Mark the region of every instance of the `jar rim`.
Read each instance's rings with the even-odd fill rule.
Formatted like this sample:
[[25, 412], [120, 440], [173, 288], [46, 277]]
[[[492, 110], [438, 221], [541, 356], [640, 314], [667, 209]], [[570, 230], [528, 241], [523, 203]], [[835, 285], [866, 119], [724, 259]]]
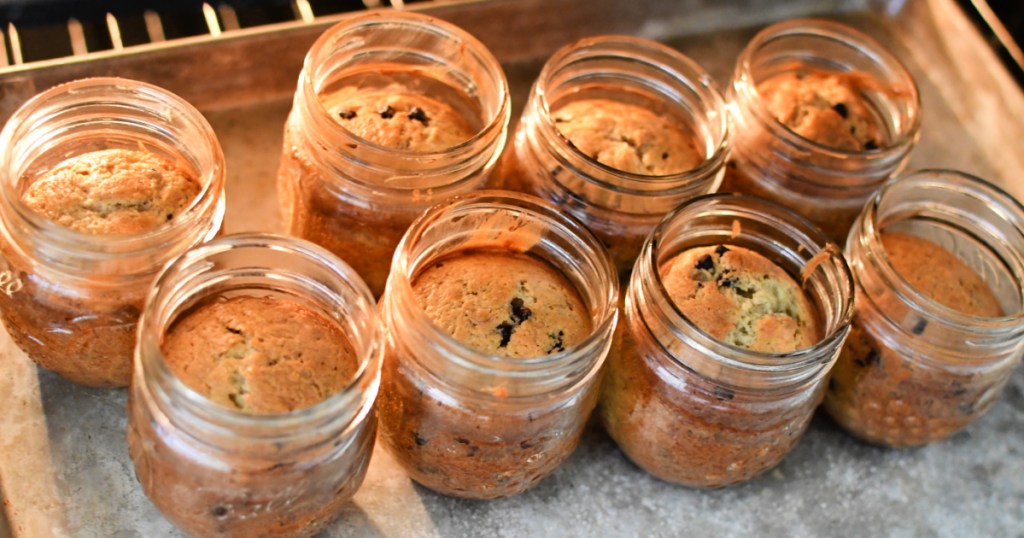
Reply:
[[[413, 317], [412, 324], [426, 333], [428, 339], [445, 352], [445, 358], [462, 367], [517, 378], [547, 378], [552, 371], [572, 367], [586, 361], [617, 322], [618, 280], [610, 257], [597, 238], [581, 223], [540, 198], [517, 192], [493, 190], [484, 190], [453, 197], [428, 209], [409, 228], [396, 250], [385, 296], [394, 302], [396, 296], [409, 298], [410, 306], [405, 313]], [[587, 305], [595, 319], [590, 332], [585, 339], [556, 353], [535, 357], [519, 358], [481, 352], [463, 344], [434, 323], [417, 303], [411, 299], [414, 295], [410, 276], [416, 271], [419, 260], [411, 259], [412, 247], [439, 218], [453, 212], [486, 208], [516, 211], [551, 220], [563, 234], [573, 234], [588, 248], [596, 269], [606, 277], [607, 289], [598, 296], [599, 305]]]
[[[378, 392], [381, 362], [376, 304], [367, 286], [349, 265], [322, 247], [302, 239], [271, 233], [251, 232], [223, 236], [194, 248], [164, 266], [147, 296], [145, 306], [139, 320], [138, 339], [134, 359], [136, 383], [150, 372], [168, 384], [165, 393], [193, 413], [200, 413], [213, 429], [225, 432], [230, 428], [266, 428], [274, 438], [281, 430], [289, 430], [313, 423], [330, 423], [342, 416], [339, 412], [357, 404], [361, 395], [373, 402]], [[355, 293], [358, 313], [370, 319], [365, 349], [356, 350], [360, 365], [345, 386], [315, 404], [283, 413], [250, 414], [218, 404], [187, 385], [172, 371], [159, 345], [163, 331], [174, 318], [161, 311], [162, 303], [173, 299], [160, 294], [169, 288], [181, 293], [182, 285], [174, 279], [193, 276], [187, 271], [196, 267], [211, 268], [208, 258], [239, 248], [272, 250], [295, 255], [311, 262], [331, 275], [331, 279], [343, 282]], [[345, 427], [360, 423], [362, 417], [368, 414], [371, 406], [365, 406]], [[336, 323], [333, 317], [326, 316], [332, 323]]]
[[[600, 186], [624, 192], [652, 193], [642, 186], [655, 187], [667, 183], [672, 184], [674, 189], [686, 189], [694, 182], [706, 178], [722, 167], [730, 151], [732, 126], [723, 95], [713, 77], [697, 62], [676, 49], [654, 41], [629, 35], [610, 34], [581, 38], [560, 48], [546, 61], [535, 83], [534, 91], [540, 111], [537, 117], [544, 129], [555, 134], [550, 140], [557, 143], [562, 151], [574, 156], [575, 160], [618, 180], [629, 182], [625, 185], [613, 184], [585, 173], [585, 179]], [[668, 75], [688, 88], [718, 111], [718, 135], [713, 151], [694, 167], [674, 173], [658, 175], [634, 173], [609, 166], [584, 153], [554, 126], [548, 84], [558, 72], [576, 62], [595, 57], [637, 61]], [[676, 104], [674, 100], [659, 92], [664, 101]], [[572, 165], [561, 161], [562, 165]], [[631, 188], [629, 183], [637, 185]]]
[[[758, 197], [733, 193], [713, 193], [696, 197], [665, 216], [649, 237], [641, 254], [644, 264], [651, 274], [655, 294], [666, 299], [672, 313], [669, 320], [676, 335], [683, 337], [722, 364], [743, 371], [782, 375], [803, 371], [832, 358], [826, 351], [841, 344], [846, 337], [853, 314], [854, 298], [854, 283], [851, 270], [844, 256], [838, 249], [829, 249], [830, 240], [812, 223], [804, 217], [774, 202]], [[697, 213], [712, 209], [716, 212], [737, 217], [767, 217], [776, 219], [772, 224], [799, 244], [798, 250], [807, 253], [805, 264], [821, 252], [827, 252], [828, 259], [817, 267], [832, 267], [839, 282], [840, 312], [831, 327], [822, 327], [828, 331], [813, 345], [788, 352], [766, 352], [752, 350], [727, 343], [712, 336], [692, 321], [670, 297], [660, 270], [661, 249], [666, 242], [665, 237], [673, 223]], [[714, 242], [703, 245], [693, 245], [689, 248], [718, 244]], [[680, 361], [673, 353], [668, 353], [675, 361]], [[820, 311], [821, 320], [825, 321], [825, 313]], [[781, 249], [783, 245], [770, 242]], [[702, 230], [697, 231], [699, 238]]]
[[[788, 20], [773, 24], [759, 31], [743, 50], [739, 57], [731, 90], [739, 92], [752, 106], [753, 112], [760, 122], [768, 128], [771, 133], [791, 146], [798, 148], [809, 147], [826, 156], [840, 159], [853, 157], [880, 160], [908, 152], [919, 134], [921, 119], [920, 111], [921, 99], [918, 86], [903, 62], [873, 37], [847, 25], [828, 20], [808, 18]], [[754, 55], [766, 45], [774, 41], [791, 37], [810, 37], [830, 40], [847, 46], [870, 58], [877, 64], [893, 71], [901, 81], [901, 85], [910, 93], [909, 125], [887, 144], [873, 150], [847, 150], [826, 145], [800, 135], [785, 126], [766, 110], [751, 69]], [[750, 81], [742, 86], [739, 81]]]
[[319, 36], [307, 53], [299, 81], [299, 90], [317, 111], [317, 116], [328, 118], [330, 113], [319, 98], [315, 78], [316, 66], [324, 61], [327, 50], [343, 31], [391, 25], [406, 27], [464, 43], [464, 51], [468, 51], [489, 71], [487, 75], [493, 76], [498, 90], [499, 105], [495, 110], [495, 114], [471, 137], [451, 147], [426, 152], [380, 145], [357, 135], [338, 122], [331, 122], [331, 132], [341, 138], [342, 144], [355, 143], [369, 148], [377, 152], [402, 155], [407, 158], [437, 159], [450, 153], [467, 150], [500, 135], [509, 123], [511, 111], [511, 95], [506, 77], [500, 63], [490, 50], [478, 39], [458, 26], [436, 18], [415, 12], [397, 11], [377, 11], [346, 16]]
[[[11, 214], [27, 226], [29, 230], [46, 238], [56, 247], [75, 255], [100, 259], [112, 253], [110, 247], [116, 247], [116, 255], [141, 255], [163, 251], [167, 248], [162, 239], [183, 234], [196, 226], [212, 193], [222, 191], [224, 182], [223, 152], [212, 127], [201, 113], [181, 97], [163, 88], [145, 82], [117, 77], [90, 77], [62, 83], [37, 94], [27, 101], [14, 113], [0, 132], [1, 159], [4, 167], [0, 172], [0, 198]], [[28, 124], [36, 125], [45, 120], [55, 105], [55, 100], [78, 94], [87, 96], [91, 92], [132, 93], [168, 106], [160, 113], [169, 118], [171, 113], [179, 114], [202, 135], [202, 143], [195, 146], [202, 151], [197, 160], [209, 159], [213, 166], [208, 170], [197, 169], [197, 180], [202, 187], [182, 213], [170, 221], [138, 233], [114, 234], [91, 234], [62, 226], [28, 208], [16, 190], [17, 178], [11, 176], [12, 155], [18, 145], [16, 132], [21, 125]], [[212, 237], [220, 227], [223, 211], [219, 211], [211, 232], [204, 240]]]
[[[961, 171], [945, 169], [921, 169], [904, 174], [889, 180], [871, 197], [859, 219], [860, 227], [851, 230], [851, 246], [856, 240], [877, 262], [876, 266], [897, 297], [925, 319], [941, 320], [946, 325], [961, 330], [1001, 332], [1013, 328], [1024, 328], [1024, 286], [1018, 285], [1022, 307], [1016, 313], [990, 317], [972, 315], [950, 307], [919, 291], [901, 274], [896, 270], [881, 241], [880, 210], [887, 197], [899, 189], [914, 189], [918, 191], [929, 185], [955, 186], [960, 193], [984, 201], [992, 207], [999, 209], [995, 213], [1011, 226], [1017, 237], [1018, 244], [1024, 244], [1024, 205], [1001, 187], [974, 175]], [[1012, 251], [1019, 272], [1024, 270], [1024, 252]], [[1024, 271], [1015, 275], [1019, 282], [1024, 276]]]

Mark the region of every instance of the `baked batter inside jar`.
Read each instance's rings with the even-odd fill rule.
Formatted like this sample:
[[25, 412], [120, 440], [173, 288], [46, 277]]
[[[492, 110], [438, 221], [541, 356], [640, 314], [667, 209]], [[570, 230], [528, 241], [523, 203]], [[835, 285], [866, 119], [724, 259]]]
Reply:
[[600, 370], [611, 344], [616, 321], [617, 279], [605, 249], [583, 226], [541, 200], [523, 194], [490, 191], [461, 197], [431, 209], [412, 225], [398, 249], [381, 309], [388, 330], [380, 405], [381, 440], [415, 481], [440, 493], [468, 498], [487, 499], [520, 493], [548, 475], [570, 455], [597, 400]]
[[502, 68], [492, 54], [476, 39], [452, 25], [419, 14], [395, 12], [370, 14], [349, 18], [328, 30], [313, 46], [307, 55], [286, 127], [277, 187], [289, 233], [316, 242], [353, 265], [377, 297], [382, 293], [395, 247], [411, 222], [428, 207], [451, 196], [483, 188], [506, 140], [510, 111], [509, 92]]
[[890, 182], [874, 196], [851, 230], [846, 249], [857, 283], [856, 313], [852, 331], [830, 380], [825, 407], [838, 423], [860, 439], [891, 447], [916, 446], [946, 438], [971, 423], [994, 403], [1024, 351], [1024, 316], [1022, 294], [1024, 278], [1024, 208], [1008, 194], [977, 178], [953, 171], [919, 171]]
[[777, 465], [799, 440], [824, 392], [826, 377], [847, 335], [853, 303], [852, 279], [846, 262], [820, 231], [788, 210], [759, 198], [732, 195], [709, 195], [692, 200], [665, 218], [645, 245], [631, 278], [625, 301], [621, 352], [610, 356], [600, 401], [600, 416], [609, 434], [633, 462], [660, 479], [695, 487], [712, 488], [743, 482]]
[[727, 93], [736, 130], [735, 146], [721, 190], [752, 194], [773, 200], [807, 217], [836, 242], [844, 241], [852, 223], [869, 197], [884, 181], [903, 168], [918, 137], [920, 100], [915, 82], [900, 61], [872, 38], [838, 23], [814, 20], [792, 20], [769, 26], [754, 37], [741, 54]]
[[129, 402], [128, 445], [137, 476], [146, 494], [167, 518], [192, 536], [312, 536], [333, 520], [362, 483], [374, 443], [376, 424], [373, 408], [380, 381], [380, 336], [373, 297], [354, 271], [328, 252], [308, 242], [266, 234], [225, 236], [186, 253], [160, 274], [140, 322], [140, 338]]
[[0, 242], [0, 314], [13, 341], [41, 366], [54, 371], [72, 381], [98, 387], [114, 387], [128, 385], [136, 339], [136, 323], [146, 296], [159, 269], [170, 259], [218, 234], [224, 214], [224, 167], [222, 151], [209, 124], [191, 105], [162, 89], [136, 81], [112, 78], [78, 80], [50, 89], [29, 101], [11, 117], [0, 136], [2, 159], [0, 166], [0, 219], [3, 223]]
[[552, 202], [585, 223], [607, 246], [622, 278], [627, 277], [645, 238], [665, 214], [690, 198], [714, 191], [721, 180], [731, 143], [729, 117], [717, 86], [699, 65], [675, 50], [648, 40], [624, 36], [602, 36], [582, 39], [556, 52], [546, 63], [534, 86], [516, 132], [514, 150], [507, 153], [498, 169], [506, 187], [535, 194]]

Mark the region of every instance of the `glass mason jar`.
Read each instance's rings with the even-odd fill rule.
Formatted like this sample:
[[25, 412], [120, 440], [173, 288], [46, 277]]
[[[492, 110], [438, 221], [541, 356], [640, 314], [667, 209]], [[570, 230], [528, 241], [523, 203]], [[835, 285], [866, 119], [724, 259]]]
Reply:
[[[987, 410], [1000, 393], [1024, 351], [1024, 209], [1012, 196], [980, 179], [954, 171], [928, 170], [915, 172], [889, 182], [871, 199], [851, 230], [846, 249], [857, 284], [856, 312], [852, 332], [834, 371], [824, 407], [848, 431], [864, 440], [891, 447], [915, 446], [943, 439], [962, 429]], [[984, 281], [1000, 304], [1003, 317], [981, 317], [951, 309], [919, 291], [895, 270], [879, 236], [893, 231], [930, 240], [958, 257]]]
[[[531, 193], [552, 202], [586, 224], [609, 249], [620, 275], [626, 279], [647, 235], [667, 213], [688, 199], [714, 191], [719, 186], [731, 145], [730, 121], [721, 93], [710, 75], [695, 62], [671, 48], [648, 40], [625, 36], [601, 36], [582, 39], [559, 50], [547, 61], [533, 87], [515, 134], [514, 147], [502, 160], [499, 173], [508, 188]], [[695, 167], [667, 175], [644, 175], [616, 169], [583, 152], [559, 131], [554, 113], [567, 104], [590, 99], [610, 100], [642, 107], [670, 120], [684, 131], [702, 160]], [[668, 147], [663, 156], [683, 149]], [[628, 144], [644, 143], [625, 137]]]
[[[489, 191], [461, 197], [431, 209], [411, 226], [396, 253], [386, 293], [381, 302], [383, 321], [388, 330], [380, 406], [381, 440], [415, 481], [440, 493], [469, 498], [488, 499], [520, 493], [554, 471], [573, 451], [597, 399], [601, 367], [610, 348], [617, 317], [618, 282], [605, 249], [582, 225], [542, 200], [518, 193]], [[592, 331], [584, 340], [549, 355], [530, 358], [510, 358], [478, 352], [458, 342], [432, 322], [414, 296], [413, 281], [421, 271], [447, 255], [470, 249], [479, 249], [526, 253], [549, 264], [575, 287], [591, 318]]]
[[[736, 132], [735, 146], [721, 190], [753, 194], [775, 201], [800, 213], [821, 228], [833, 241], [843, 242], [852, 223], [870, 196], [884, 181], [903, 168], [918, 137], [920, 121], [920, 101], [915, 81], [898, 59], [872, 38], [844, 25], [821, 20], [792, 20], [770, 26], [756, 35], [742, 52], [727, 92]], [[766, 107], [758, 87], [773, 77], [795, 73], [835, 73], [850, 77], [867, 106], [879, 132], [881, 143], [870, 149], [844, 150], [823, 145], [799, 135], [778, 121]]]
[[[428, 207], [451, 196], [483, 188], [506, 140], [510, 111], [509, 89], [500, 64], [479, 41], [453, 25], [415, 13], [389, 12], [350, 17], [326, 31], [307, 54], [285, 130], [282, 159], [278, 176], [278, 190], [287, 229], [291, 234], [316, 242], [352, 264], [377, 297], [383, 292], [393, 252], [409, 224]], [[334, 92], [350, 87], [377, 92], [399, 83], [405, 91], [440, 101], [464, 119], [475, 134], [466, 141], [440, 151], [427, 152], [381, 146], [357, 136], [333, 118], [324, 101]]]
[[[54, 371], [72, 381], [98, 387], [115, 387], [128, 385], [136, 339], [136, 323], [146, 295], [160, 267], [184, 251], [215, 236], [221, 228], [224, 211], [224, 159], [214, 132], [201, 114], [181, 98], [147, 83], [115, 78], [92, 78], [70, 82], [45, 91], [24, 104], [10, 119], [0, 134], [0, 219], [3, 225], [0, 234], [0, 313], [13, 341], [41, 366]], [[35, 212], [23, 202], [22, 195], [33, 181], [59, 163], [77, 155], [105, 149], [134, 150], [154, 154], [184, 168], [197, 179], [202, 189], [188, 208], [168, 222], [144, 233], [95, 236], [63, 227]]]
[[[631, 277], [625, 300], [622, 351], [610, 358], [601, 397], [600, 415], [608, 432], [630, 459], [657, 478], [693, 487], [714, 488], [742, 482], [775, 466], [795, 446], [823, 395], [826, 377], [847, 335], [853, 304], [853, 286], [849, 268], [837, 249], [825, 249], [827, 238], [808, 222], [782, 207], [754, 197], [720, 194], [696, 198], [667, 216], [646, 242]], [[818, 317], [822, 338], [812, 346], [786, 353], [762, 353], [730, 345], [701, 330], [673, 304], [662, 281], [661, 268], [683, 250], [717, 244], [744, 247], [768, 258], [797, 279], [810, 267], [804, 287]]]
[[[374, 443], [376, 424], [373, 408], [380, 377], [380, 335], [373, 297], [354, 271], [322, 248], [301, 240], [266, 234], [246, 234], [223, 237], [190, 251], [168, 266], [158, 279], [140, 321], [140, 336], [129, 400], [128, 443], [137, 476], [146, 494], [167, 518], [190, 534], [203, 536], [312, 535], [329, 523], [362, 483]], [[348, 385], [314, 405], [285, 413], [253, 415], [223, 406], [186, 386], [173, 372], [160, 348], [166, 334], [192, 307], [217, 298], [242, 296], [281, 298], [298, 302], [336, 324], [355, 352], [359, 366]]]

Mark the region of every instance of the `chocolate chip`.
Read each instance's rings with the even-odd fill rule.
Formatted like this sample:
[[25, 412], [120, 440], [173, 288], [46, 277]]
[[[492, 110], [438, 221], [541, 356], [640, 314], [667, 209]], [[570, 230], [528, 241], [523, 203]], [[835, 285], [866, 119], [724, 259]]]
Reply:
[[718, 245], [715, 250], [715, 253], [721, 256], [728, 252], [729, 250], [728, 248], [723, 245]]
[[733, 399], [735, 396], [735, 392], [729, 389], [717, 385], [714, 389], [714, 394], [717, 399], [727, 401]]
[[718, 286], [722, 288], [730, 288], [734, 286], [738, 283], [738, 277], [730, 277], [722, 279], [718, 282]]
[[338, 112], [339, 117], [343, 119], [348, 120], [354, 119], [357, 115], [356, 110], [347, 109], [346, 110], [342, 110]]
[[512, 317], [513, 321], [519, 324], [529, 319], [532, 315], [532, 311], [528, 308], [524, 306], [524, 301], [519, 297], [512, 299], [511, 303]]
[[667, 152], [663, 152], [661, 155], [661, 159], [664, 160], [666, 160], [667, 159], [669, 155]]
[[173, 218], [173, 213], [170, 213], [166, 214], [166, 221], [171, 221]]
[[243, 334], [243, 331], [239, 329], [228, 326], [225, 327], [227, 331], [233, 334], [239, 335]]
[[706, 254], [699, 259], [696, 264], [696, 269], [701, 270], [707, 270], [709, 271], [714, 269], [714, 262], [711, 256]]
[[425, 112], [421, 108], [417, 107], [413, 107], [410, 111], [407, 116], [410, 120], [419, 121], [425, 126], [429, 126], [429, 120]]
[[437, 262], [436, 264], [435, 262], [434, 268], [438, 269], [443, 267], [445, 263], [441, 262]]
[[381, 118], [385, 119], [389, 119], [393, 118], [395, 112], [393, 108], [389, 105], [386, 106], [378, 111]]
[[528, 449], [533, 447], [533, 444], [526, 441], [522, 441], [519, 446], [523, 449]]
[[877, 143], [873, 140], [869, 140], [865, 143], [864, 148], [866, 150], [877, 150], [879, 147]]
[[507, 347], [508, 344], [516, 326], [512, 323], [505, 321], [507, 322], [503, 322], [497, 326], [497, 330], [501, 333], [501, 339], [499, 345], [502, 348]]
[[565, 350], [564, 343], [564, 331], [559, 330], [557, 334], [553, 333], [549, 333], [548, 337], [549, 336], [554, 342], [552, 346], [550, 346], [546, 353], [550, 354], [556, 352], [561, 352]]
[[872, 349], [865, 356], [860, 358], [856, 358], [854, 361], [858, 366], [863, 367], [874, 366], [880, 363], [880, 357], [876, 351]]
[[419, 436], [418, 432], [414, 432], [414, 438], [416, 445], [421, 446], [425, 445], [429, 442], [428, 441], [427, 439], [420, 436]]
[[353, 149], [357, 149], [359, 145], [351, 143], [347, 143], [345, 144], [348, 148]]
[[227, 515], [228, 511], [226, 507], [218, 505], [212, 509], [212, 512], [215, 517], [221, 518]]
[[459, 438], [456, 438], [456, 442], [467, 445], [469, 444], [469, 440], [465, 438], [461, 437], [457, 437]]
[[916, 335], [921, 335], [925, 330], [928, 324], [927, 320], [921, 319], [914, 325], [912, 329], [912, 333]]
[[844, 119], [848, 119], [848, 110], [845, 104], [841, 103], [837, 103], [831, 108]]
[[749, 299], [753, 298], [755, 292], [753, 289], [736, 287], [732, 289], [734, 289], [736, 294], [742, 297]]

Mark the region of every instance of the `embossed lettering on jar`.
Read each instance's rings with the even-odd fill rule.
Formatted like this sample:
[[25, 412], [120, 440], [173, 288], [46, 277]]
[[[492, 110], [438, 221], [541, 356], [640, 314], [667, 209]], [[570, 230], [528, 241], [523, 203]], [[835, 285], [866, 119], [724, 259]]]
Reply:
[[667, 216], [646, 243], [630, 279], [625, 301], [621, 352], [610, 357], [601, 396], [600, 415], [608, 432], [630, 459], [657, 478], [694, 487], [721, 487], [745, 481], [777, 465], [799, 440], [823, 394], [828, 374], [847, 335], [853, 302], [852, 277], [840, 253], [814, 226], [782, 207], [757, 198], [729, 195], [711, 195], [695, 199]]
[[146, 294], [163, 263], [219, 233], [224, 213], [224, 159], [212, 129], [199, 112], [172, 93], [141, 82], [112, 78], [95, 78], [71, 82], [45, 91], [20, 107], [0, 133], [2, 152], [0, 202], [2, 269], [0, 281], [0, 314], [14, 342], [40, 365], [78, 383], [105, 388], [128, 385], [136, 336], [136, 324]]
[[620, 274], [627, 277], [645, 238], [665, 214], [690, 198], [714, 191], [720, 183], [731, 144], [729, 117], [717, 85], [699, 65], [677, 51], [651, 41], [627, 36], [598, 36], [577, 41], [556, 52], [545, 65], [533, 87], [515, 137], [514, 150], [505, 154], [498, 171], [507, 187], [532, 193], [551, 201], [585, 223], [608, 247]]
[[377, 431], [374, 407], [380, 376], [380, 336], [373, 297], [354, 271], [324, 249], [304, 241], [264, 233], [223, 237], [184, 254], [161, 274], [140, 321], [140, 339], [129, 397], [128, 449], [144, 493], [169, 520], [192, 536], [312, 536], [334, 520], [364, 480]]
[[282, 160], [278, 175], [278, 191], [288, 232], [322, 245], [352, 265], [378, 296], [383, 292], [393, 251], [410, 223], [428, 207], [451, 196], [483, 188], [506, 140], [511, 104], [506, 80], [499, 63], [479, 41], [460, 29], [439, 20], [412, 13], [390, 12], [351, 17], [326, 31], [310, 49], [303, 68], [285, 130]]
[[892, 447], [915, 446], [941, 440], [968, 426], [995, 402], [1024, 352], [1024, 290], [1024, 208], [1010, 195], [979, 179], [959, 172], [938, 170], [912, 173], [886, 184], [865, 208], [850, 233], [846, 249], [857, 283], [856, 313], [851, 334], [831, 378], [824, 408], [851, 434], [871, 442]]
[[920, 101], [916, 84], [899, 59], [870, 37], [839, 23], [816, 20], [791, 20], [767, 27], [755, 36], [741, 54], [727, 92], [736, 132], [735, 146], [721, 190], [757, 195], [773, 200], [805, 216], [821, 228], [834, 242], [844, 241], [852, 223], [871, 194], [887, 179], [903, 168], [918, 137], [920, 121]]
[[561, 214], [557, 208], [532, 196], [494, 191], [461, 197], [430, 210], [410, 228], [396, 255], [381, 311], [388, 331], [380, 406], [381, 440], [413, 479], [434, 491], [461, 497], [487, 499], [520, 493], [550, 474], [573, 452], [597, 398], [601, 367], [611, 345], [615, 326], [618, 285], [611, 262], [600, 243], [581, 224]]

